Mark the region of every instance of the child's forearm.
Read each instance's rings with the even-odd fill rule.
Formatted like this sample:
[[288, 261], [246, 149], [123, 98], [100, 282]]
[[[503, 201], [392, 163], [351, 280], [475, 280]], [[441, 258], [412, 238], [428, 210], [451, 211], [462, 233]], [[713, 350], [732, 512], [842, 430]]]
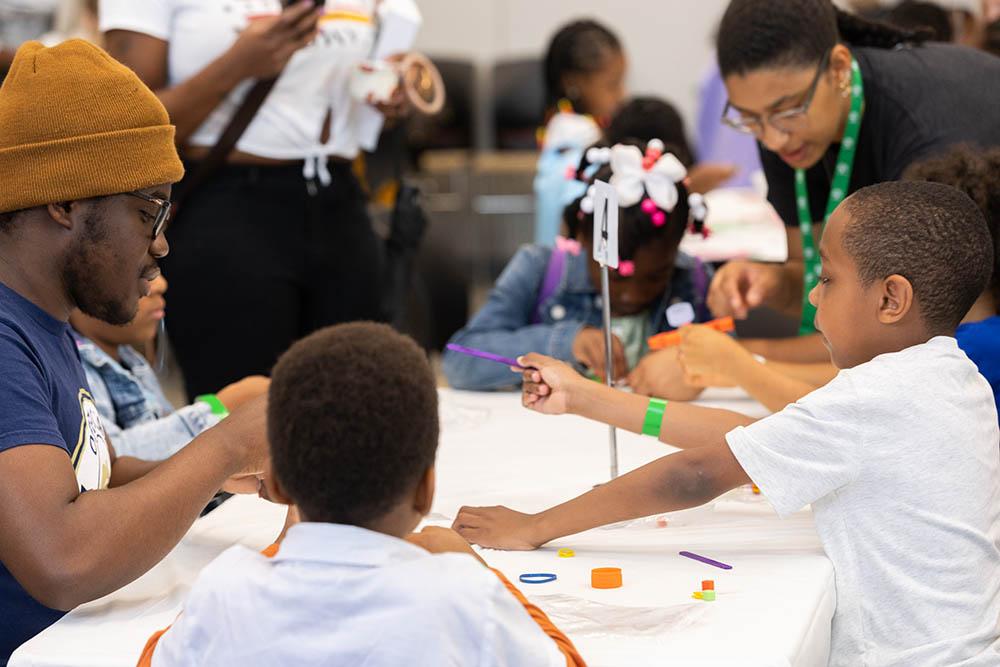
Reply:
[[532, 520], [532, 542], [540, 545], [558, 538], [616, 522], [699, 506], [729, 490], [750, 481], [724, 441], [714, 446], [697, 448], [665, 456], [567, 502], [535, 515]]
[[[697, 406], [681, 402], [669, 402], [664, 413], [659, 436], [660, 441], [682, 449], [721, 443], [726, 433], [737, 427], [752, 424], [754, 419], [732, 411]], [[569, 410], [575, 414], [636, 433], [642, 433], [650, 398], [615, 390], [597, 383], [589, 383], [574, 397]]]
[[770, 410], [776, 412], [781, 410], [813, 391], [817, 387], [788, 376], [777, 370], [769, 364], [760, 363], [749, 354], [734, 360], [728, 371], [729, 376], [753, 397]]
[[823, 345], [821, 337], [817, 334], [792, 338], [772, 339], [749, 339], [739, 341], [752, 353], [759, 354], [771, 360], [794, 363], [820, 363], [829, 362], [830, 358], [828, 349]]
[[833, 380], [840, 371], [831, 362], [815, 363], [794, 363], [782, 362], [767, 360], [766, 366], [781, 373], [786, 376], [808, 384], [815, 388], [823, 386]]

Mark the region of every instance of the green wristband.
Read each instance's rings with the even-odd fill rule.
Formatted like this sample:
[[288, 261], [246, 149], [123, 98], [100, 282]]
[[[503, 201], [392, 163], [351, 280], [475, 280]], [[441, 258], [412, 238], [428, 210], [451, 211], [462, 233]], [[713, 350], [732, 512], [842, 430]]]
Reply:
[[212, 414], [222, 419], [229, 415], [229, 411], [220, 399], [214, 394], [207, 394], [196, 397], [196, 402], [202, 402], [210, 406]]
[[668, 401], [655, 398], [651, 398], [649, 402], [644, 421], [642, 430], [642, 434], [659, 439], [665, 409]]

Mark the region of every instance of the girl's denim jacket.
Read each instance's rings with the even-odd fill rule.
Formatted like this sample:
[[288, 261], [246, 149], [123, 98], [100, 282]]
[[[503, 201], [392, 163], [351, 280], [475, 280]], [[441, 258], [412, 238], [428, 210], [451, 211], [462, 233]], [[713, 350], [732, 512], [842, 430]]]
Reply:
[[90, 388], [107, 434], [117, 454], [155, 461], [168, 458], [186, 445], [196, 436], [219, 421], [208, 404], [200, 402], [175, 411], [165, 397], [154, 371], [144, 357], [129, 346], [120, 346], [119, 351], [120, 363], [111, 357], [93, 342], [77, 332], [73, 332]]
[[[525, 245], [518, 251], [499, 277], [484, 306], [449, 342], [514, 358], [530, 352], [536, 352], [573, 363], [572, 345], [577, 335], [585, 326], [602, 327], [601, 293], [592, 285], [587, 264], [593, 260], [584, 252], [566, 252], [566, 262], [559, 284], [550, 296], [539, 301], [540, 292], [553, 252], [552, 248], [536, 245]], [[708, 321], [711, 317], [705, 302], [711, 275], [709, 267], [687, 255], [679, 252], [675, 265], [674, 275], [660, 301], [651, 308], [652, 330], [656, 333], [673, 329], [666, 320], [665, 309], [674, 303], [687, 302], [694, 306], [697, 322]], [[489, 390], [520, 385], [520, 377], [502, 365], [446, 350], [443, 356], [443, 372], [452, 388], [467, 390]]]

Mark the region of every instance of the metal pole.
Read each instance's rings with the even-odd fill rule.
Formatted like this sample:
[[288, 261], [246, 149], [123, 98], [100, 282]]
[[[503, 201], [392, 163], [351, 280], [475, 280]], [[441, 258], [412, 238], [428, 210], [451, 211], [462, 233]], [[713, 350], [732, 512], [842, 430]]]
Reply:
[[[601, 264], [602, 307], [606, 355], [605, 378], [607, 386], [613, 387], [613, 365], [611, 334], [611, 325], [609, 279], [609, 271], [606, 264]], [[613, 481], [618, 475], [618, 458], [615, 426], [609, 426], [610, 477]]]

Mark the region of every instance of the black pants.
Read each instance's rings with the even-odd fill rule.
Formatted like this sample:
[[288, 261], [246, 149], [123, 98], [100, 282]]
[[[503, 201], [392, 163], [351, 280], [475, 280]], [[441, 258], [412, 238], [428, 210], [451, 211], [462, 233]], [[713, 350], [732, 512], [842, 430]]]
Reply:
[[215, 392], [230, 383], [252, 374], [268, 374], [278, 357], [298, 339], [323, 326], [346, 321], [380, 319], [382, 246], [371, 226], [363, 190], [347, 164], [330, 162], [333, 183], [326, 187], [304, 180], [301, 165], [277, 167], [228, 166], [186, 201], [167, 231], [171, 251], [161, 264], [169, 285], [166, 323], [183, 374], [189, 396]]

